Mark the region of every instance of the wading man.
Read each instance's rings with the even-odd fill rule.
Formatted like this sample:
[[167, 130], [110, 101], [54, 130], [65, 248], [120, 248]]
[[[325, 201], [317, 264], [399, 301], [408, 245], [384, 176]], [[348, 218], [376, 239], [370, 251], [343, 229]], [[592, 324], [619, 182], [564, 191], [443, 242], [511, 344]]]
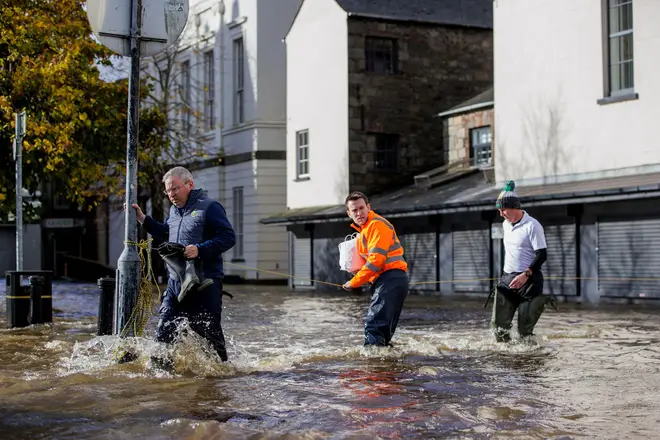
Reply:
[[504, 219], [503, 224], [505, 256], [503, 272], [496, 288], [491, 325], [498, 342], [507, 342], [511, 340], [509, 332], [516, 309], [518, 313], [518, 331], [521, 338], [533, 335], [534, 328], [543, 312], [546, 304], [554, 298], [542, 294], [544, 281], [541, 268], [547, 257], [547, 249], [543, 227], [537, 220], [522, 210], [521, 203], [515, 191], [515, 182], [509, 181], [498, 197], [496, 207]]
[[346, 199], [345, 204], [348, 216], [353, 220], [352, 226], [360, 233], [357, 242], [358, 250], [367, 263], [342, 287], [346, 290], [358, 288], [370, 281], [372, 297], [365, 319], [365, 345], [388, 346], [395, 332], [403, 305], [408, 292], [408, 282], [407, 265], [403, 256], [404, 251], [393, 227], [389, 221], [372, 211], [366, 195], [359, 192], [352, 192]]
[[208, 340], [224, 362], [228, 359], [221, 323], [223, 284], [223, 269], [222, 254], [235, 245], [235, 233], [221, 204], [207, 197], [201, 189], [196, 189], [191, 172], [182, 167], [174, 167], [163, 176], [165, 192], [172, 204], [168, 217], [163, 224], [144, 214], [139, 205], [133, 204], [137, 220], [149, 234], [166, 242], [158, 249], [167, 265], [169, 276], [167, 288], [163, 296], [159, 311], [160, 315], [156, 332], [156, 341], [170, 343], [175, 341], [178, 325], [182, 318], [187, 318], [191, 329]]

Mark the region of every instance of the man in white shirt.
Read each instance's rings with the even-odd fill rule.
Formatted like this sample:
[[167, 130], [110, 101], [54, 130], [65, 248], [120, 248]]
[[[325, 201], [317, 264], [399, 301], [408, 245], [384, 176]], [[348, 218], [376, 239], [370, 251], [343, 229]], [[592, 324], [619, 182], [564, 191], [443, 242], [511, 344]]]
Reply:
[[543, 227], [537, 220], [522, 210], [521, 203], [515, 191], [515, 182], [509, 181], [498, 197], [496, 207], [504, 220], [503, 224], [505, 257], [503, 272], [496, 289], [491, 326], [498, 342], [507, 342], [511, 340], [509, 332], [515, 312], [518, 311], [518, 331], [521, 338], [533, 335], [533, 331], [547, 303], [554, 299], [543, 294], [543, 276], [540, 268], [547, 258], [547, 249]]

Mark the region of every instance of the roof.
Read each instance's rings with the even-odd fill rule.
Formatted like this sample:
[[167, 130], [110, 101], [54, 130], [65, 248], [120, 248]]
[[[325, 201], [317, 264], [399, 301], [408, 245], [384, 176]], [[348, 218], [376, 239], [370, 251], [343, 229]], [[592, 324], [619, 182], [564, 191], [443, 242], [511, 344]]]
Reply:
[[457, 114], [494, 106], [494, 92], [492, 86], [491, 88], [443, 112], [436, 115], [440, 117], [452, 116]]
[[484, 28], [493, 29], [493, 0], [336, 0], [340, 7], [352, 16], [380, 19], [400, 20]]
[[[489, 29], [493, 29], [493, 0], [333, 0], [351, 17], [359, 17], [384, 20], [401, 21], [470, 27]], [[286, 40], [294, 25], [306, 0], [302, 0], [290, 24], [283, 41]]]
[[[371, 198], [370, 203], [373, 209], [382, 215], [393, 217], [406, 217], [466, 211], [480, 211], [494, 209], [496, 199], [500, 191], [499, 187], [488, 182], [485, 172], [474, 169], [469, 172], [457, 174], [457, 178], [443, 183], [438, 187], [427, 189], [421, 186], [411, 185], [389, 193]], [[587, 180], [574, 182], [516, 187], [516, 191], [524, 206], [534, 206], [620, 200], [635, 197], [660, 197], [660, 172], [636, 175]], [[344, 205], [334, 205], [290, 210], [262, 219], [262, 224], [299, 224], [338, 220], [345, 220], [346, 216]]]

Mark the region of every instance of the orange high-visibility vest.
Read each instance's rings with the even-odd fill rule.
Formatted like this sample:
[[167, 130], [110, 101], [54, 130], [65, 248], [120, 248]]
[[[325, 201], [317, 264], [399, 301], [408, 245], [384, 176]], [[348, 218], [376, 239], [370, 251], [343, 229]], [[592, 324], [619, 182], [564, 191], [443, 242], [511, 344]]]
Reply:
[[399, 269], [407, 272], [407, 264], [403, 256], [404, 250], [391, 223], [383, 217], [370, 210], [367, 221], [362, 227], [352, 224], [351, 226], [359, 231], [360, 235], [357, 241], [358, 251], [367, 262], [354, 276], [350, 282], [351, 287], [356, 288], [368, 282], [372, 283], [379, 275], [388, 270]]

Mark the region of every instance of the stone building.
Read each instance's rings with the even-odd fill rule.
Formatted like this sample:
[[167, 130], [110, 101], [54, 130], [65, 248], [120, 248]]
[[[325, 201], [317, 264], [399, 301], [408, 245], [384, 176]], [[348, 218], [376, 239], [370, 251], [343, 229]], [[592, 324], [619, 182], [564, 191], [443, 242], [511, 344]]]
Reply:
[[408, 22], [388, 21], [367, 17], [357, 17], [348, 20], [349, 160], [349, 180], [351, 189], [374, 192], [402, 185], [412, 175], [434, 166], [444, 165], [442, 128], [431, 116], [437, 108], [447, 108], [475, 95], [492, 83], [492, 33], [488, 27], [449, 26], [431, 21], [441, 21], [440, 17], [428, 17], [429, 22]]
[[446, 149], [445, 163], [450, 164], [456, 164], [460, 169], [474, 166], [482, 168], [493, 167], [494, 101], [492, 87], [478, 95], [448, 110], [438, 114], [437, 116], [443, 118], [444, 142]]
[[417, 173], [444, 164], [442, 127], [434, 116], [437, 110], [455, 106], [492, 86], [493, 75], [492, 22], [492, 0], [463, 1], [401, 0], [305, 0], [302, 4], [285, 39], [287, 59], [287, 207], [291, 209], [342, 203], [349, 189], [375, 193], [403, 184]]

